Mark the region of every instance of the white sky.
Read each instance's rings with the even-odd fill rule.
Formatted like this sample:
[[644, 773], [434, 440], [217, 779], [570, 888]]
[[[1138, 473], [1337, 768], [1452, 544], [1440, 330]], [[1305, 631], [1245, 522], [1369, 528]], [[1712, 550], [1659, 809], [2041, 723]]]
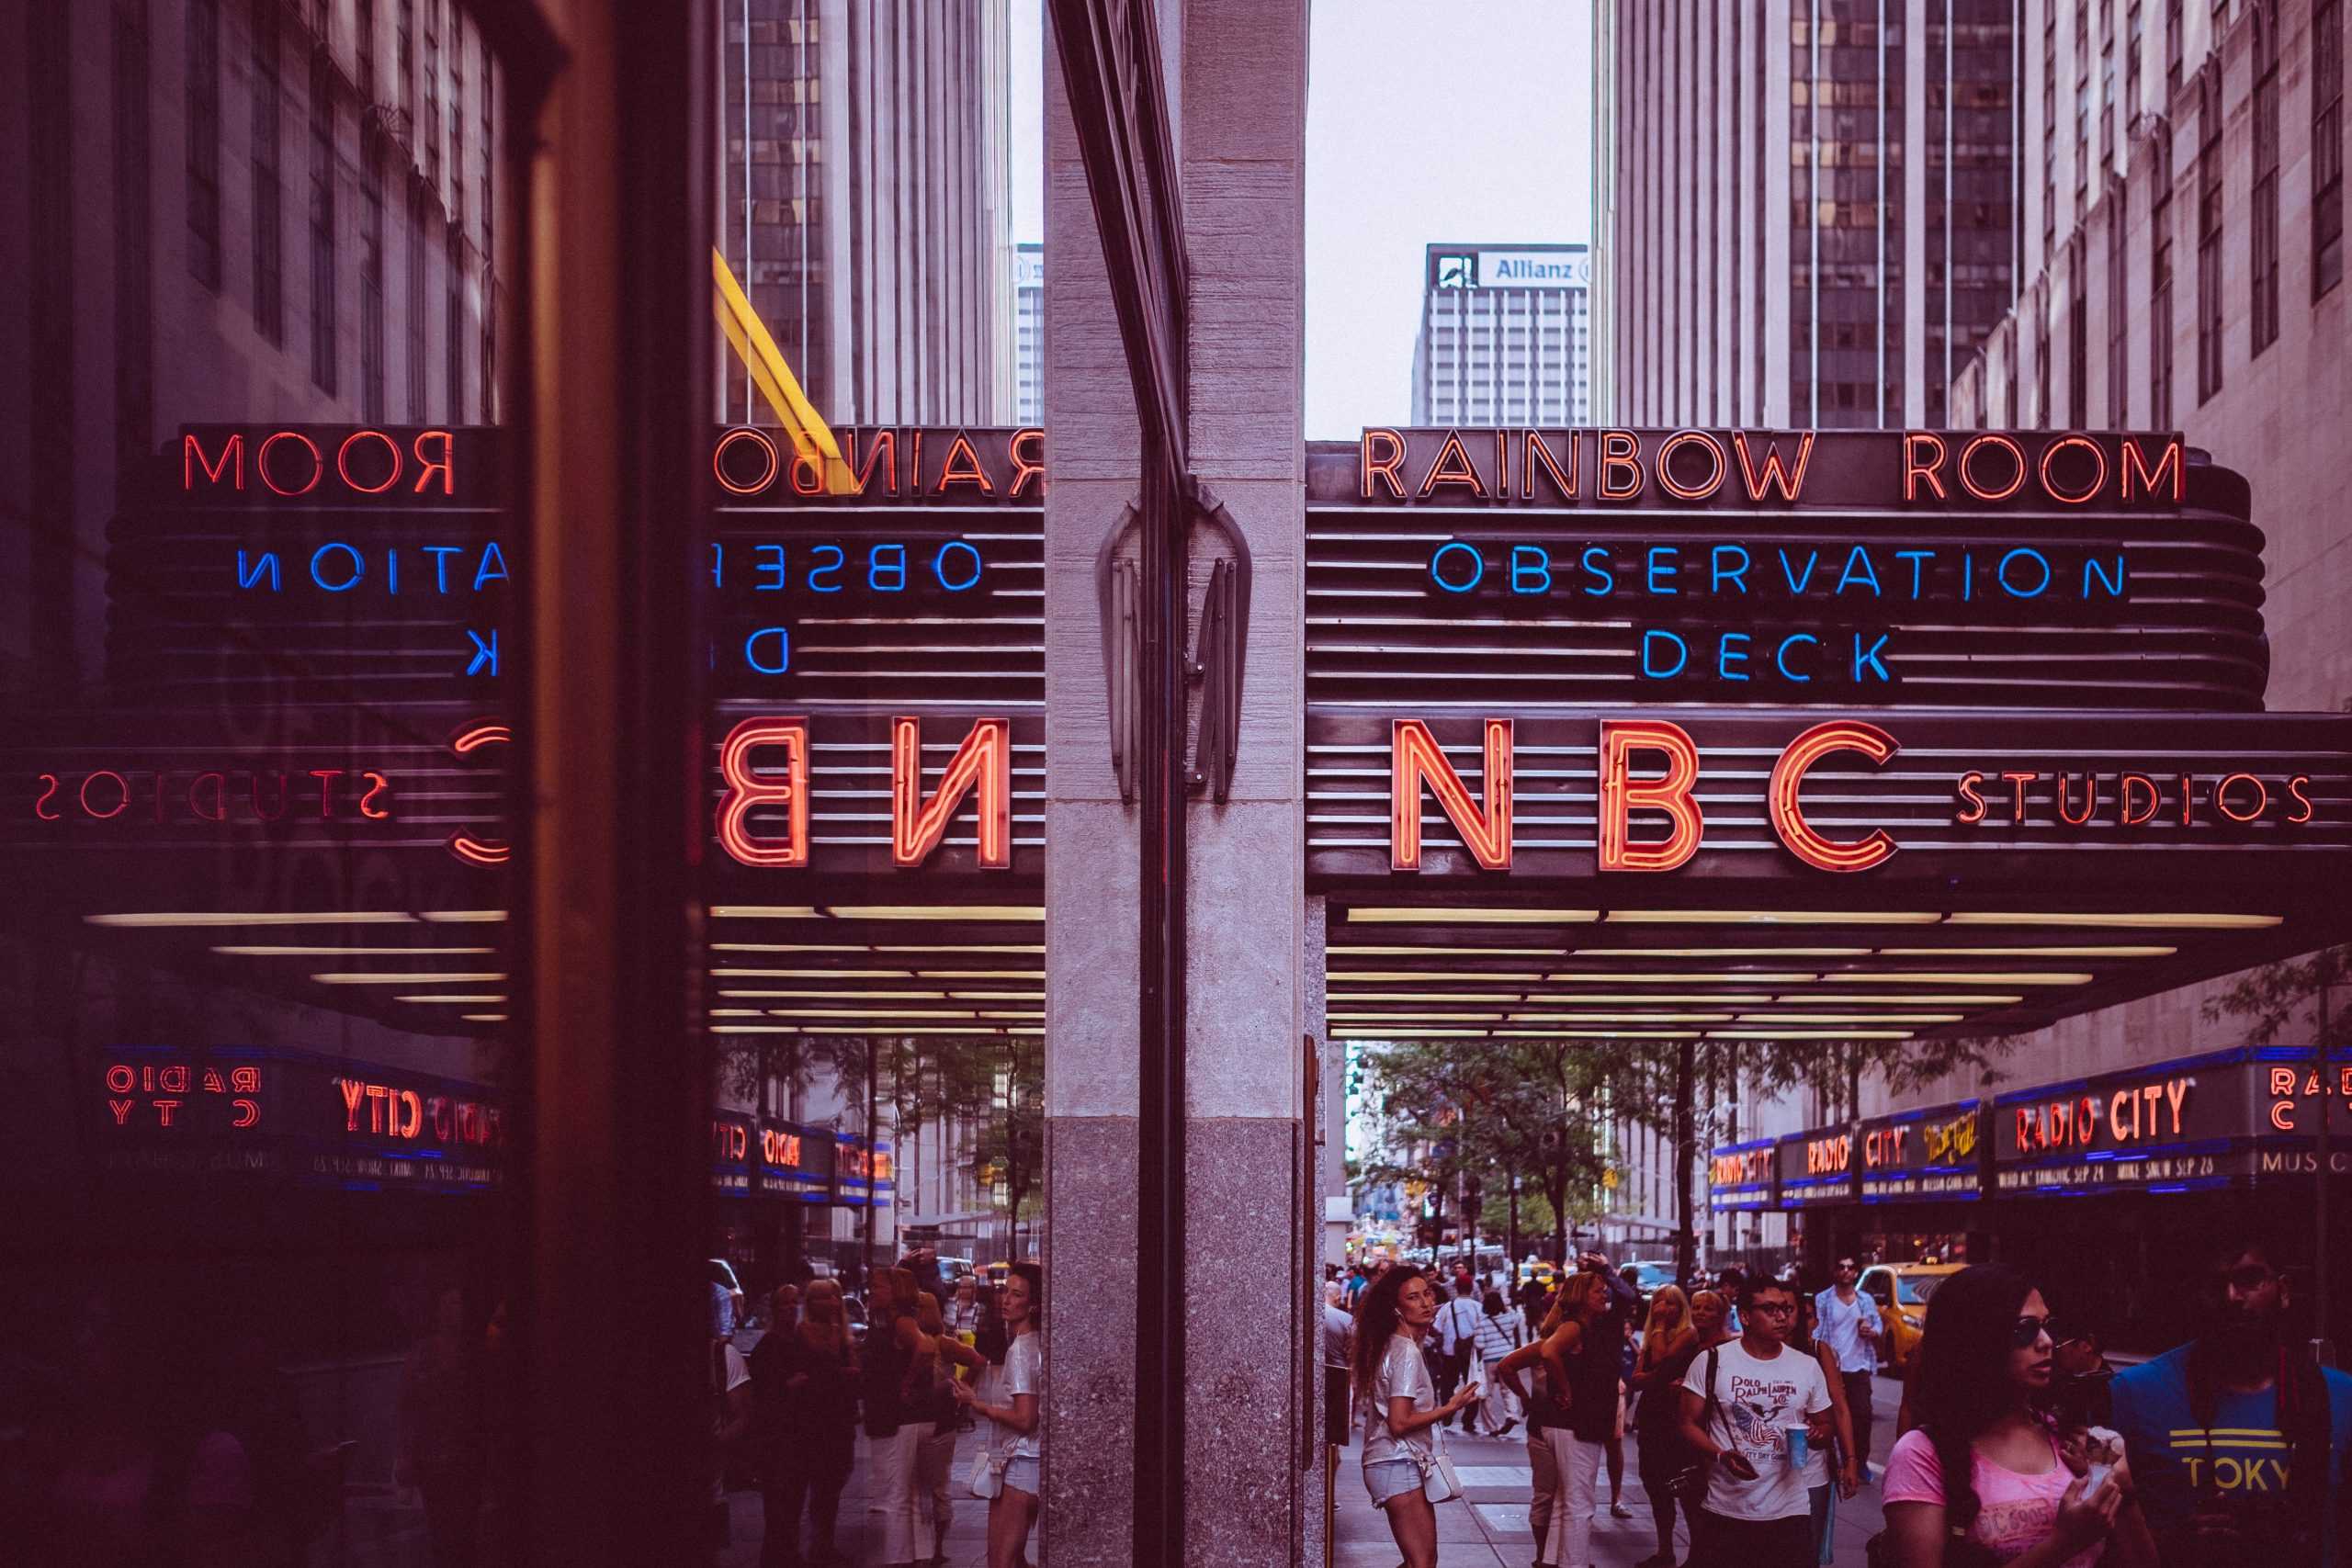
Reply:
[[[1401, 423], [1409, 416], [1412, 354], [1419, 316], [1424, 248], [1430, 242], [1550, 243], [1589, 239], [1591, 115], [1590, 0], [1318, 0], [1313, 5], [1306, 150], [1306, 425], [1308, 437], [1352, 437], [1363, 425]], [[1042, 0], [1012, 0], [1012, 233], [1020, 242], [1042, 239]]]

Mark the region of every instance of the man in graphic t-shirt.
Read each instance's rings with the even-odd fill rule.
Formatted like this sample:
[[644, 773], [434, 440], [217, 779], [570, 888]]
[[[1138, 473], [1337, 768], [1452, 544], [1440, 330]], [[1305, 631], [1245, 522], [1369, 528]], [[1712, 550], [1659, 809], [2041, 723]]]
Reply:
[[2114, 1376], [2109, 1385], [2113, 1427], [2122, 1434], [2138, 1494], [2165, 1568], [2212, 1568], [2245, 1563], [2333, 1568], [2348, 1562], [2341, 1510], [2346, 1454], [2352, 1442], [2352, 1376], [2313, 1364], [2307, 1347], [2284, 1329], [2293, 1303], [2291, 1288], [2264, 1242], [2239, 1235], [2220, 1243], [2204, 1265], [2206, 1324], [2197, 1340]]
[[1682, 1387], [1683, 1439], [1695, 1451], [1714, 1458], [1705, 1504], [1692, 1517], [1693, 1550], [1687, 1568], [1810, 1568], [1815, 1557], [1803, 1451], [1792, 1451], [1790, 1429], [1797, 1428], [1808, 1449], [1828, 1441], [1831, 1404], [1820, 1359], [1786, 1347], [1798, 1308], [1793, 1288], [1776, 1280], [1743, 1280], [1738, 1304], [1744, 1327], [1739, 1338], [1695, 1358]]

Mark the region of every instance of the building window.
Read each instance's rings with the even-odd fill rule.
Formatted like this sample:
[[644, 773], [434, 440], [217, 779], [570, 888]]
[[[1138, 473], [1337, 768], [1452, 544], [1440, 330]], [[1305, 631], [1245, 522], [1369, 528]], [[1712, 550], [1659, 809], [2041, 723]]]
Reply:
[[220, 15], [218, 0], [189, 0], [186, 15], [187, 214], [189, 235], [188, 265], [191, 275], [207, 287], [217, 289], [221, 286], [220, 121]]
[[2077, 264], [2073, 269], [2074, 291], [2069, 311], [2068, 429], [2078, 430], [2088, 428], [2087, 319], [2087, 287], [2078, 250]]
[[284, 335], [281, 186], [279, 158], [281, 101], [279, 8], [277, 0], [255, 0], [253, 9], [252, 155], [253, 185], [254, 317], [258, 333], [269, 343], [281, 345]]
[[2036, 401], [2033, 412], [2035, 423], [2041, 428], [2049, 428], [2052, 422], [2051, 340], [2046, 307], [2037, 308], [2037, 330], [2035, 344]]
[[2127, 122], [2137, 118], [2142, 108], [2142, 57], [2143, 46], [2143, 23], [2142, 7], [2135, 0], [2127, 12], [2125, 63], [2125, 94]]
[[2130, 296], [2126, 242], [2129, 206], [2128, 186], [2118, 184], [2109, 209], [2107, 297], [2109, 425], [2117, 430], [2128, 428], [2127, 398]]
[[2278, 86], [2275, 34], [2267, 14], [2256, 13], [2257, 80], [2255, 87], [2251, 243], [2251, 355], [2258, 355], [2278, 335], [2279, 327], [2278, 234]]
[[310, 116], [311, 150], [311, 376], [316, 386], [331, 396], [336, 392], [336, 276], [334, 245], [334, 167], [333, 72], [332, 61], [322, 48], [312, 52], [310, 74]]
[[2168, 114], [2180, 91], [2184, 63], [2185, 39], [2185, 25], [2181, 0], [2166, 0], [2166, 107]]
[[460, 254], [461, 242], [453, 236], [450, 243], [445, 339], [447, 419], [454, 423], [463, 423], [465, 416], [464, 380], [464, 310]]
[[2341, 0], [2314, 0], [2312, 14], [2313, 85], [2312, 175], [2313, 297], [2315, 300], [2335, 287], [2343, 275], [2343, 27]]
[[117, 7], [113, 15], [114, 213], [117, 251], [115, 273], [115, 387], [117, 453], [120, 462], [145, 456], [153, 440], [153, 381], [150, 176], [150, 63], [144, 5]]
[[372, 144], [362, 179], [362, 206], [360, 288], [360, 393], [362, 418], [372, 423], [385, 419], [384, 202], [382, 161], [379, 149]]
[[426, 268], [429, 210], [424, 185], [412, 182], [411, 188], [407, 277], [408, 290], [407, 404], [410, 421], [422, 423], [430, 420], [427, 400], [427, 289]]
[[2171, 425], [2174, 336], [2172, 300], [2172, 200], [2171, 130], [2167, 124], [2154, 141], [2152, 177], [2154, 192], [2152, 220], [2150, 374], [2151, 378], [2151, 427], [2161, 430]]
[[2222, 387], [2223, 348], [2222, 278], [2222, 160], [2220, 72], [2204, 73], [2199, 91], [2199, 122], [2200, 148], [2198, 165], [2198, 397], [2201, 404]]

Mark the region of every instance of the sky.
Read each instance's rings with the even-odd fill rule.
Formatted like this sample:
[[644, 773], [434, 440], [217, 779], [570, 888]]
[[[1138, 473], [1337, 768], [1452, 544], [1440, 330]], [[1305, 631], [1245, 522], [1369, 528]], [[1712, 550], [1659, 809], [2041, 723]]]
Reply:
[[[1587, 241], [1590, 225], [1590, 0], [1318, 0], [1312, 9], [1306, 160], [1306, 433], [1310, 438], [1352, 437], [1366, 424], [1401, 423], [1409, 417], [1412, 355], [1419, 311], [1424, 247], [1432, 241], [1512, 243]], [[1012, 228], [1017, 241], [1042, 239], [1042, 0], [1014, 0], [1012, 8]]]

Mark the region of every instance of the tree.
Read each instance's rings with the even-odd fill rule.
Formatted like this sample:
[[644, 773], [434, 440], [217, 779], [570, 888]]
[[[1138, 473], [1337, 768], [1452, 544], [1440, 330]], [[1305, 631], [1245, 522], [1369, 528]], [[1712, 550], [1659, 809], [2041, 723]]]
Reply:
[[2252, 1043], [2272, 1044], [2286, 1028], [2311, 1015], [2313, 1043], [2324, 1046], [2332, 1058], [2352, 1054], [2352, 1007], [2333, 1007], [2334, 993], [2352, 987], [2352, 945], [2327, 948], [2298, 959], [2278, 962], [2240, 974], [2224, 992], [2203, 1004], [2205, 1019], [2215, 1023], [2232, 1018], [2245, 1019]]

